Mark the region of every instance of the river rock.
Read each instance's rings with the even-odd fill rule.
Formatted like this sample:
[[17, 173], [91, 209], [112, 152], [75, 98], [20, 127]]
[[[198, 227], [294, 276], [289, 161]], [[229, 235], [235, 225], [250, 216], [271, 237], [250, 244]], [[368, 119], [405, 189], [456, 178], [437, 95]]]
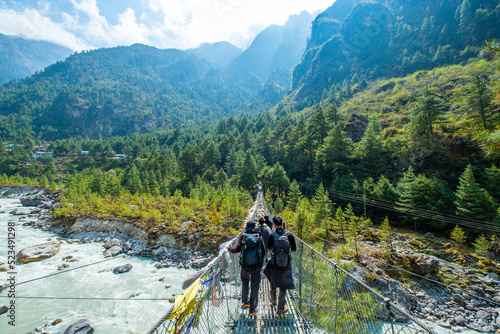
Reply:
[[53, 326], [54, 326], [62, 322], [63, 320], [59, 318], [59, 319], [54, 320], [51, 324]]
[[35, 209], [29, 208], [15, 208], [14, 210], [10, 211], [10, 214], [15, 215], [27, 215], [31, 214], [34, 210]]
[[119, 266], [113, 269], [113, 273], [115, 274], [119, 274], [128, 272], [134, 267], [130, 264], [124, 264], [126, 265]]
[[63, 334], [90, 334], [94, 333], [94, 327], [90, 320], [88, 319], [82, 319], [77, 322], [73, 324], [66, 329]]
[[8, 312], [8, 307], [4, 305], [1, 305], [0, 308], [0, 315]]
[[20, 198], [20, 200], [23, 206], [28, 207], [34, 207], [43, 204], [46, 199], [44, 197], [35, 195], [30, 195]]
[[130, 242], [128, 241], [126, 242], [122, 245], [122, 248], [123, 252], [127, 253], [129, 251], [132, 249], [132, 246]]
[[111, 248], [107, 249], [104, 253], [104, 257], [113, 257], [121, 253], [122, 251], [122, 250], [121, 246], [112, 246]]
[[18, 254], [18, 261], [21, 263], [26, 263], [39, 261], [54, 256], [58, 251], [59, 253], [61, 243], [58, 241], [53, 241], [46, 243], [42, 244], [28, 247], [21, 250]]
[[462, 305], [466, 302], [465, 301], [464, 297], [458, 294], [452, 294], [452, 298], [454, 302], [455, 301], [458, 304]]
[[108, 249], [114, 246], [120, 246], [121, 249], [122, 245], [122, 241], [119, 239], [113, 238], [115, 239], [106, 238], [104, 244], [104, 248], [107, 249]]

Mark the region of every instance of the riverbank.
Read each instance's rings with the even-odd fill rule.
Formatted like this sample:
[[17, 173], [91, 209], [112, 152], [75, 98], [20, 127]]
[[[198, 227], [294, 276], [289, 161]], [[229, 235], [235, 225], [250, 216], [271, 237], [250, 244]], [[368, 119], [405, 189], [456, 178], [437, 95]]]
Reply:
[[[152, 326], [172, 305], [169, 299], [182, 292], [181, 282], [194, 273], [194, 269], [179, 269], [175, 267], [159, 269], [154, 267], [157, 262], [149, 258], [130, 256], [103, 257], [103, 243], [81, 242], [69, 243], [53, 232], [22, 225], [27, 222], [36, 221], [36, 216], [13, 216], [9, 212], [22, 208], [19, 199], [0, 199], [1, 209], [6, 211], [0, 215], [0, 262], [6, 262], [7, 254], [7, 239], [6, 228], [9, 222], [16, 222], [16, 251], [37, 244], [61, 240], [62, 244], [58, 253], [42, 261], [16, 265], [16, 283], [34, 281], [16, 286], [16, 327], [8, 327], [6, 314], [0, 316], [0, 333], [40, 333], [61, 334], [74, 323], [82, 319], [89, 319], [95, 328], [95, 334], [141, 334], [147, 332]], [[125, 273], [115, 273], [114, 268], [131, 265], [130, 271]], [[9, 303], [6, 290], [0, 296], [0, 307]], [[4, 283], [6, 273], [0, 273], [0, 286]], [[38, 279], [50, 275], [50, 277]]]
[[180, 268], [203, 268], [212, 258], [207, 246], [211, 245], [210, 249], [216, 249], [217, 243], [226, 240], [215, 238], [207, 241], [197, 230], [194, 222], [190, 221], [182, 223], [178, 232], [174, 234], [160, 233], [156, 231], [149, 232], [145, 229], [137, 226], [130, 222], [126, 222], [115, 219], [102, 219], [79, 217], [68, 217], [54, 220], [50, 212], [58, 206], [60, 194], [50, 192], [45, 189], [36, 187], [5, 187], [0, 190], [0, 197], [7, 198], [18, 198], [25, 208], [16, 208], [12, 214], [21, 215], [28, 215], [22, 221], [23, 225], [55, 233], [68, 243], [95, 243], [102, 242], [104, 246], [103, 253], [113, 247], [112, 256], [123, 254], [150, 258], [157, 262], [155, 266], [159, 268], [175, 267]]

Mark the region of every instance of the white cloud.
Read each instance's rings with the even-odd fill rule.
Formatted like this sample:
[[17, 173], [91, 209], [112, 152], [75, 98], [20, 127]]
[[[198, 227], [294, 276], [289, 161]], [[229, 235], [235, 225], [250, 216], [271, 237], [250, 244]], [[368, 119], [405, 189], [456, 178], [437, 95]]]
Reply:
[[304, 10], [311, 12], [331, 6], [332, 0], [262, 0], [142, 0], [143, 10], [138, 16], [133, 9], [129, 8], [120, 13], [116, 13], [119, 21], [114, 26], [100, 13], [96, 0], [70, 0], [76, 11], [72, 14], [61, 12], [57, 14], [58, 23], [53, 21], [46, 4], [37, 9], [27, 8], [21, 11], [15, 11], [11, 9], [0, 9], [0, 33], [19, 35], [23, 37], [50, 41], [65, 45], [75, 50], [87, 49], [92, 47], [104, 47], [142, 43], [164, 48], [170, 47], [185, 48], [195, 47], [204, 42], [215, 42], [225, 40], [245, 49], [258, 32], [272, 24], [284, 25], [289, 15], [298, 14]]
[[72, 33], [68, 31], [61, 25], [53, 22], [50, 18], [44, 16], [37, 10], [28, 8], [19, 12], [9, 9], [0, 9], [0, 32], [7, 35], [14, 35], [29, 39], [42, 40], [52, 42], [66, 46], [74, 50], [82, 50], [92, 48], [86, 42], [78, 38]]

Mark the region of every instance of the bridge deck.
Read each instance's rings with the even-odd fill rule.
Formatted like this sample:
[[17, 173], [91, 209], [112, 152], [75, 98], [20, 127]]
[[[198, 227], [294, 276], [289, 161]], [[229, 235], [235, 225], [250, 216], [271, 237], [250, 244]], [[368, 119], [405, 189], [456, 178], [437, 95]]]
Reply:
[[269, 281], [263, 276], [260, 287], [259, 294], [259, 313], [255, 316], [248, 316], [248, 310], [242, 310], [238, 318], [232, 325], [234, 334], [245, 334], [249, 333], [272, 334], [277, 333], [282, 334], [305, 334], [306, 332], [298, 314], [297, 315], [295, 304], [287, 293], [287, 304], [289, 311], [283, 315], [276, 315], [276, 306], [271, 305], [269, 298], [269, 292], [270, 288]]

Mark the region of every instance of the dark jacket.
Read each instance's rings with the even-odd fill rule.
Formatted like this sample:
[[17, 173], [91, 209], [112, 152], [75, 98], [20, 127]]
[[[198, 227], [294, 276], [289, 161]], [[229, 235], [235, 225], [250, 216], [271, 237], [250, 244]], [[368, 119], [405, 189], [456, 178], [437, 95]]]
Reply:
[[261, 228], [262, 237], [263, 241], [266, 246], [266, 250], [269, 250], [268, 246], [267, 248], [269, 238], [272, 233], [272, 231], [268, 228], [266, 224], [260, 226]]
[[[287, 268], [280, 268], [275, 266], [272, 258], [268, 262], [265, 269], [264, 268], [264, 273], [269, 280], [272, 288], [276, 288], [295, 289], [294, 281], [290, 263]], [[290, 247], [291, 251], [296, 251], [296, 243], [295, 239], [291, 233], [288, 234], [288, 239], [290, 243]], [[267, 246], [271, 252], [274, 244], [275, 237], [273, 233], [269, 238]], [[281, 235], [287, 231], [282, 228], [277, 228], [275, 232], [276, 234]]]
[[[246, 234], [254, 234], [259, 233], [258, 228], [255, 231], [245, 232], [239, 235], [237, 243], [236, 246], [228, 248], [229, 252], [233, 253], [237, 253], [241, 252], [243, 245], [243, 236]], [[266, 253], [266, 245], [263, 240], [264, 236], [264, 235], [262, 231], [261, 240], [261, 257], [264, 258]]]

